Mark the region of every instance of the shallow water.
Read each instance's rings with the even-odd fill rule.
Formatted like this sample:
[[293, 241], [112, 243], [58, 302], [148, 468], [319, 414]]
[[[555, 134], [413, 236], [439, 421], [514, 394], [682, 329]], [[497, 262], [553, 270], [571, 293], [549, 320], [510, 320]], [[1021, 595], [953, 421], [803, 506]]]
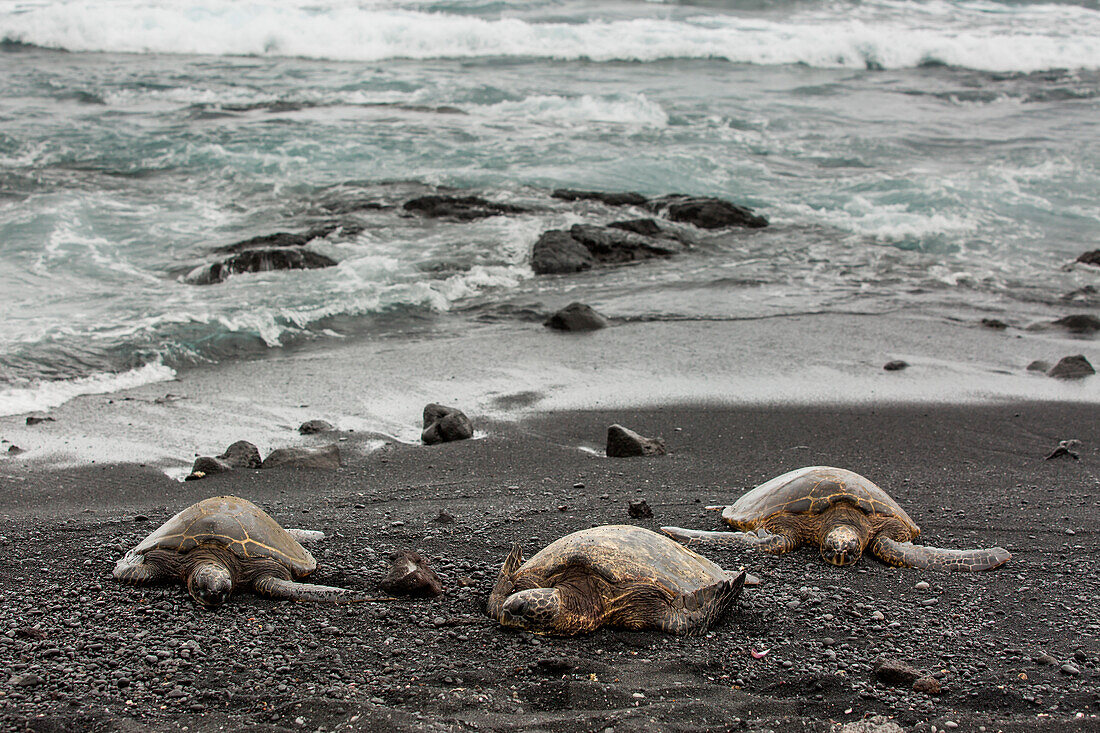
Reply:
[[[1072, 312], [1096, 312], [1097, 294], [1065, 295], [1099, 284], [1100, 272], [1069, 263], [1100, 242], [1100, 16], [1095, 3], [893, 2], [310, 2], [0, 2], [0, 306], [0, 415], [45, 409], [77, 395], [163, 379], [191, 365], [253, 357], [275, 348], [443, 329], [460, 333], [480, 322], [530, 317], [578, 298], [625, 319], [750, 318], [809, 312], [880, 313], [918, 308], [952, 320], [993, 316], [1021, 326]], [[696, 247], [675, 259], [569, 277], [534, 278], [528, 264], [529, 248], [545, 229], [642, 215], [592, 204], [570, 205], [548, 197], [553, 187], [715, 195], [754, 207], [772, 221], [766, 230], [686, 233]], [[276, 231], [300, 232], [335, 219], [345, 228], [308, 246], [340, 262], [330, 269], [240, 275], [213, 286], [191, 286], [183, 276], [215, 257], [212, 248]], [[445, 186], [532, 208], [531, 213], [464, 223], [424, 221], [384, 208]]]

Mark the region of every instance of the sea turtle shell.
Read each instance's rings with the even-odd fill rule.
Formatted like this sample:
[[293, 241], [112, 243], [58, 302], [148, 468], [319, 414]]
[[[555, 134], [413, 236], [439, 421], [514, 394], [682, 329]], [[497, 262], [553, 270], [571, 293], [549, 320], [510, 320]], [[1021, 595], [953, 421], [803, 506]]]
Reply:
[[729, 578], [728, 574], [713, 562], [665, 536], [640, 527], [629, 525], [607, 525], [576, 532], [556, 540], [527, 560], [517, 571], [517, 577], [532, 573], [546, 578], [581, 564], [602, 575], [612, 586], [646, 580], [660, 584], [677, 595], [689, 593]]
[[257, 558], [270, 558], [287, 566], [295, 578], [307, 575], [316, 569], [316, 561], [310, 553], [269, 515], [253, 503], [235, 496], [218, 496], [203, 500], [181, 511], [148, 536], [131, 551], [136, 555], [142, 555], [154, 549], [172, 550], [185, 553], [201, 545], [220, 545], [230, 550], [242, 559]]
[[732, 505], [723, 509], [722, 516], [727, 523], [742, 531], [753, 531], [766, 519], [780, 512], [794, 514], [819, 514], [840, 501], [849, 502], [868, 514], [894, 517], [906, 525], [916, 538], [921, 529], [896, 502], [881, 488], [863, 476], [845, 469], [823, 466], [815, 466], [796, 469], [767, 481], [744, 494]]

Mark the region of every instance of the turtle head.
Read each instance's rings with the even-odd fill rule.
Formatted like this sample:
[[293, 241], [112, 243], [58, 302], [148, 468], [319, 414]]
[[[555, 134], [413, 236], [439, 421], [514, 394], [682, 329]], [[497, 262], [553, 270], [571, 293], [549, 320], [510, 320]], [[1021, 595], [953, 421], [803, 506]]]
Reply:
[[543, 632], [553, 630], [563, 609], [560, 591], [555, 588], [535, 588], [511, 594], [504, 602], [501, 623], [505, 626], [523, 629], [534, 632]]
[[188, 591], [195, 601], [207, 608], [215, 608], [223, 604], [231, 594], [234, 585], [232, 575], [228, 569], [223, 564], [216, 562], [203, 562], [194, 568], [188, 577], [187, 583]]
[[863, 548], [863, 542], [860, 533], [853, 527], [841, 524], [833, 527], [823, 537], [821, 543], [821, 555], [826, 562], [839, 566], [845, 566], [855, 563], [861, 556]]

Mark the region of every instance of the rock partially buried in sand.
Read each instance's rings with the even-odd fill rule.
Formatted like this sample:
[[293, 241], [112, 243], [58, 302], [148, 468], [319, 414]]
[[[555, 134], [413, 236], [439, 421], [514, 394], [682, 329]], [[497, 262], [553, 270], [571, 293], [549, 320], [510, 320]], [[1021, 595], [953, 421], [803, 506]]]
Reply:
[[940, 682], [936, 678], [929, 676], [922, 676], [913, 682], [912, 689], [915, 691], [924, 693], [930, 695], [939, 695], [942, 691], [942, 687]]
[[410, 550], [399, 550], [390, 555], [391, 567], [386, 577], [381, 581], [380, 586], [385, 591], [394, 595], [402, 595], [418, 597], [432, 597], [440, 595], [443, 589], [441, 580], [418, 553]]
[[910, 686], [918, 679], [924, 675], [918, 670], [904, 661], [893, 659], [880, 659], [874, 667], [875, 678], [887, 685], [894, 686]]
[[334, 426], [326, 421], [318, 419], [303, 422], [298, 428], [298, 432], [303, 435], [310, 435], [335, 430]]
[[275, 467], [310, 468], [330, 470], [337, 470], [340, 466], [340, 453], [337, 445], [331, 445], [317, 448], [295, 447], [275, 449], [263, 462], [261, 468], [267, 469]]
[[56, 420], [52, 417], [48, 416], [28, 416], [26, 419], [26, 425], [31, 426], [39, 424], [46, 422], [52, 422]]
[[651, 518], [655, 515], [645, 499], [638, 499], [629, 503], [628, 508], [628, 513], [631, 518]]
[[1065, 356], [1048, 372], [1048, 376], [1061, 379], [1081, 379], [1095, 374], [1095, 370], [1089, 361], [1082, 355]]
[[980, 322], [982, 326], [994, 330], [1005, 330], [1008, 328], [1008, 324], [998, 319], [988, 318], [983, 318]]
[[586, 304], [574, 302], [553, 314], [543, 325], [549, 328], [564, 331], [590, 331], [602, 329], [609, 325], [609, 321], [603, 316]]
[[667, 453], [663, 440], [646, 438], [635, 432], [617, 424], [613, 424], [608, 429], [605, 453], [609, 457], [631, 457], [661, 455]]
[[1052, 367], [1051, 363], [1041, 360], [1035, 360], [1027, 365], [1026, 370], [1030, 372], [1036, 372], [1047, 373]]
[[906, 369], [909, 365], [908, 363], [902, 360], [892, 360], [883, 365], [883, 369], [887, 371], [898, 371]]
[[197, 480], [211, 474], [227, 472], [239, 468], [261, 468], [262, 461], [257, 447], [249, 442], [241, 440], [231, 444], [224, 453], [216, 457], [204, 456], [196, 459], [190, 473], [185, 480]]
[[469, 418], [462, 412], [455, 408], [432, 403], [426, 406], [423, 413], [423, 429], [421, 437], [423, 443], [429, 445], [473, 438], [473, 426]]
[[768, 222], [765, 217], [755, 214], [752, 209], [713, 197], [697, 197], [681, 195], [670, 195], [651, 201], [651, 207], [658, 211], [664, 210], [669, 219], [676, 222], [689, 223], [702, 229], [713, 229], [733, 227], [760, 228], [768, 226]]

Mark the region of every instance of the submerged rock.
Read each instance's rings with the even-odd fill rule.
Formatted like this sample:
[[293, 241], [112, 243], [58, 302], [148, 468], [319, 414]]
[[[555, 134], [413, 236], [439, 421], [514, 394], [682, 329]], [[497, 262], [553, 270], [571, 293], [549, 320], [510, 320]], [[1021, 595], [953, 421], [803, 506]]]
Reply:
[[238, 253], [250, 250], [273, 249], [296, 247], [301, 247], [315, 239], [325, 238], [340, 228], [340, 224], [330, 223], [309, 230], [303, 233], [297, 233], [279, 232], [250, 238], [213, 250], [222, 253]]
[[430, 195], [410, 200], [402, 206], [405, 211], [418, 214], [430, 218], [444, 218], [467, 221], [494, 216], [525, 213], [529, 210], [522, 207], [494, 202], [475, 196], [462, 196]]
[[648, 198], [636, 192], [604, 192], [567, 189], [557, 189], [552, 192], [552, 197], [568, 201], [587, 200], [595, 200], [610, 206], [622, 206], [626, 205], [643, 206], [648, 203]]
[[603, 316], [586, 304], [574, 302], [554, 313], [543, 325], [556, 330], [571, 331], [590, 331], [604, 328], [609, 325], [609, 321]]
[[337, 445], [332, 445], [316, 448], [296, 447], [275, 449], [262, 463], [261, 468], [267, 469], [275, 467], [310, 468], [330, 470], [337, 470], [340, 466], [340, 453]]
[[473, 428], [472, 423], [464, 413], [455, 408], [433, 403], [425, 406], [423, 414], [423, 429], [421, 437], [423, 443], [429, 445], [473, 438]]
[[443, 591], [442, 582], [436, 573], [418, 553], [410, 550], [400, 550], [390, 554], [391, 567], [387, 575], [379, 584], [382, 589], [394, 595], [404, 595], [418, 597], [432, 597], [440, 595]]
[[752, 209], [713, 197], [697, 197], [675, 194], [656, 199], [649, 205], [657, 211], [663, 211], [669, 219], [676, 222], [689, 223], [702, 229], [713, 229], [733, 227], [760, 228], [768, 226], [768, 222], [765, 217], [755, 214]]
[[578, 272], [589, 269], [597, 265], [611, 265], [673, 255], [684, 251], [684, 246], [676, 240], [642, 235], [626, 229], [578, 224], [567, 230], [551, 230], [544, 233], [535, 244], [532, 251], [531, 265], [536, 274], [557, 274]]
[[609, 457], [634, 457], [641, 456], [662, 455], [667, 452], [663, 440], [647, 438], [618, 424], [613, 424], [608, 429], [605, 453]]
[[1048, 373], [1049, 376], [1061, 379], [1080, 379], [1095, 374], [1095, 370], [1089, 361], [1082, 355], [1064, 356]]

